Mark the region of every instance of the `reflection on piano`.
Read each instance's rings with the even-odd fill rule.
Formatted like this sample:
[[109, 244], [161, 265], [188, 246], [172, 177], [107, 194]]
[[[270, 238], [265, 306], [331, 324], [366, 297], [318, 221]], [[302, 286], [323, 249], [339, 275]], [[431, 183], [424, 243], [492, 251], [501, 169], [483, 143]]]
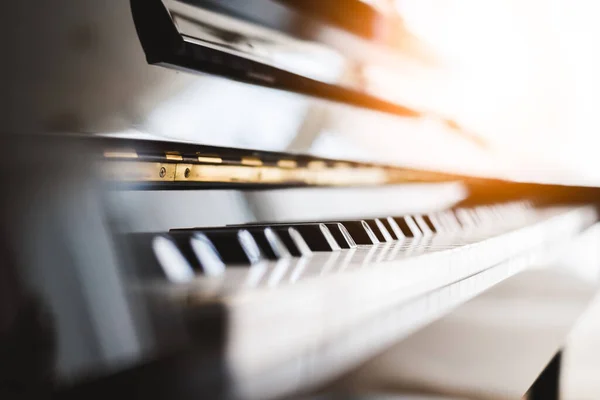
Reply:
[[[48, 16], [22, 12], [29, 2], [13, 5], [35, 29], [20, 36], [32, 63], [26, 71], [14, 71], [13, 89], [26, 82], [43, 82], [52, 98], [32, 94], [3, 118], [5, 156], [0, 161], [0, 181], [8, 191], [1, 197], [0, 340], [0, 392], [4, 397], [103, 398], [116, 395], [132, 398], [206, 398], [261, 399], [413, 392], [483, 398], [557, 397], [556, 376], [564, 340], [594, 294], [600, 259], [594, 247], [598, 237], [597, 189], [500, 180], [502, 164], [487, 152], [487, 144], [444, 114], [405, 104], [370, 81], [371, 71], [386, 71], [386, 77], [433, 68], [436, 59], [402, 25], [401, 15], [368, 2], [345, 0], [337, 7], [316, 2], [261, 0], [130, 0], [108, 5], [64, 1], [64, 14], [55, 7]], [[35, 63], [42, 47], [57, 51], [44, 65]], [[69, 34], [66, 49], [61, 34], [51, 35], [60, 26]], [[83, 66], [83, 72], [68, 74], [73, 65]], [[40, 73], [40, 67], [61, 73]], [[38, 40], [27, 42], [32, 31]]]

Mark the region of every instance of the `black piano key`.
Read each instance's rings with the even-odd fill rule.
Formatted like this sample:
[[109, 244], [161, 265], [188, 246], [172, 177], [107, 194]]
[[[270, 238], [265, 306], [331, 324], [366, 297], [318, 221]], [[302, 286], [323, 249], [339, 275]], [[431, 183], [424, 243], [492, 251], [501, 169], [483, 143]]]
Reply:
[[179, 249], [176, 243], [167, 235], [152, 233], [138, 233], [126, 235], [125, 240], [129, 244], [132, 254], [135, 258], [132, 264], [135, 268], [134, 272], [137, 277], [143, 279], [166, 279], [173, 282], [186, 282], [194, 278], [195, 274], [191, 264]]
[[432, 218], [430, 216], [426, 215], [422, 215], [421, 217], [422, 219], [425, 223], [432, 233], [438, 233], [438, 229], [433, 222]]
[[380, 230], [375, 220], [376, 219], [367, 219], [363, 221], [366, 222], [370, 228], [373, 233], [374, 233], [376, 237], [379, 242], [386, 242], [385, 238], [383, 234]]
[[386, 227], [383, 223], [381, 219], [375, 219], [375, 221], [376, 225], [383, 236], [385, 242], [392, 242], [394, 239]]
[[195, 233], [190, 239], [190, 245], [202, 269], [203, 274], [209, 276], [220, 276], [224, 271], [225, 265], [220, 255], [210, 239], [201, 233]]
[[295, 222], [291, 223], [287, 222], [278, 222], [276, 223], [267, 224], [261, 223], [253, 223], [241, 225], [229, 225], [247, 229], [266, 227], [276, 228], [289, 227], [294, 228], [301, 235], [311, 251], [337, 251], [342, 249], [332, 234], [324, 223], [316, 222]]
[[264, 257], [259, 247], [251, 234], [246, 230], [239, 230], [237, 235], [240, 243], [244, 249], [246, 254], [249, 259], [251, 264], [253, 264], [264, 260]]
[[341, 249], [340, 246], [324, 223], [310, 223], [308, 224], [296, 224], [289, 226], [297, 230], [312, 251], [337, 251]]
[[412, 218], [421, 232], [424, 236], [430, 236], [434, 233], [424, 219], [425, 218], [421, 215], [413, 215]]
[[407, 237], [412, 238], [417, 237], [421, 237], [422, 233], [415, 222], [411, 216], [405, 216], [401, 217], [392, 217], [406, 238]]
[[203, 273], [203, 269], [200, 261], [196, 255], [191, 245], [190, 236], [191, 238], [191, 233], [186, 235], [173, 234], [171, 231], [168, 235], [174, 242], [177, 246], [180, 251], [190, 264], [195, 271], [199, 273]]
[[157, 235], [152, 242], [152, 249], [165, 275], [169, 281], [177, 283], [187, 282], [193, 279], [195, 276], [193, 269], [188, 261], [179, 250], [177, 245], [169, 238], [163, 235]]
[[290, 258], [291, 256], [290, 252], [274, 230], [270, 228], [266, 228], [264, 231], [264, 235], [269, 243], [271, 250], [278, 259], [283, 258]]
[[233, 228], [231, 229], [204, 229], [196, 231], [172, 231], [171, 235], [177, 240], [178, 244], [183, 244], [196, 234], [201, 233], [205, 235], [211, 242], [225, 264], [243, 265], [246, 264], [255, 264], [264, 260], [264, 258], [260, 249], [253, 237], [247, 230]]
[[[240, 225], [229, 225], [242, 228], [255, 227], [269, 226], [273, 228], [280, 227], [295, 227], [307, 225], [314, 225], [323, 224], [326, 226], [329, 224], [341, 224], [346, 230], [352, 240], [357, 245], [368, 245], [381, 243], [373, 229], [369, 225], [366, 220], [332, 220], [334, 221], [312, 222], [303, 222], [293, 223], [279, 222], [270, 224], [260, 223], [251, 223]], [[330, 233], [340, 248], [343, 248], [338, 242], [336, 238]], [[332, 251], [330, 250], [315, 250], [311, 247], [312, 251]], [[383, 241], [384, 237], [383, 234], [379, 234]], [[378, 227], [374, 221], [373, 226]], [[327, 245], [319, 247], [323, 247], [327, 248]], [[376, 232], [380, 232], [378, 228]]]
[[262, 225], [258, 225], [254, 226], [249, 224], [247, 225], [234, 225], [223, 227], [214, 227], [204, 228], [200, 227], [192, 228], [185, 228], [171, 229], [171, 232], [175, 233], [180, 232], [201, 232], [205, 230], [216, 231], [230, 231], [233, 229], [244, 229], [250, 232], [256, 242], [262, 253], [267, 259], [274, 260], [291, 256], [287, 248], [283, 243], [275, 232], [271, 229]]
[[355, 221], [339, 221], [346, 229], [356, 244], [361, 245], [369, 245], [376, 244], [380, 243], [375, 234], [365, 220], [357, 220]]
[[434, 227], [433, 231], [437, 234], [447, 233], [448, 229], [445, 224], [441, 217], [441, 213], [434, 213], [427, 216], [426, 223], [428, 219], [432, 226]]
[[357, 246], [355, 242], [347, 230], [342, 224], [338, 223], [327, 223], [325, 224], [335, 239], [339, 246], [343, 249], [349, 249], [354, 248]]
[[291, 227], [285, 226], [276, 226], [278, 225], [272, 227], [273, 231], [275, 231], [280, 239], [286, 247], [293, 257], [297, 257], [310, 256], [312, 252], [308, 245], [305, 241], [300, 233], [295, 229]]
[[379, 219], [383, 225], [386, 229], [392, 239], [393, 240], [397, 240], [403, 238], [404, 236], [395, 222], [392, 218], [388, 217], [384, 218]]
[[277, 233], [271, 228], [256, 227], [250, 228], [246, 229], [251, 233], [266, 258], [273, 260], [278, 260], [282, 258], [288, 258], [292, 256], [290, 252]]

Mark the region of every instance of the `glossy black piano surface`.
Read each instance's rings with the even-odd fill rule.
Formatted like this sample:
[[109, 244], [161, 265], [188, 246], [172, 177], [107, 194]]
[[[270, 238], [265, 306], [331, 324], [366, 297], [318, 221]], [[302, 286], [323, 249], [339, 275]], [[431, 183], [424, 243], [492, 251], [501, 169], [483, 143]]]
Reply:
[[[13, 56], [5, 67], [7, 90], [10, 96], [8, 112], [2, 114], [5, 131], [42, 131], [110, 134], [129, 137], [188, 141], [208, 145], [286, 152], [425, 168], [440, 171], [485, 174], [500, 173], [498, 160], [484, 149], [485, 145], [475, 133], [457, 126], [443, 111], [430, 110], [383, 83], [391, 72], [399, 80], [398, 85], [427, 83], [430, 76], [436, 76], [435, 63], [417, 52], [423, 47], [415, 40], [407, 47], [388, 45], [367, 39], [279, 2], [259, 1], [281, 20], [300, 19], [293, 26], [305, 27], [311, 36], [280, 26], [258, 25], [255, 19], [216, 13], [214, 7], [199, 9], [182, 2], [140, 1], [140, 12], [135, 12], [137, 2], [117, 1], [107, 4], [65, 1], [38, 5], [34, 13], [27, 2], [13, 3], [4, 15], [16, 15], [14, 21], [7, 21], [6, 47]], [[145, 23], [155, 37], [164, 33], [150, 10], [172, 6], [180, 11], [170, 13], [185, 37], [207, 58], [199, 65], [186, 67], [187, 59], [167, 60], [154, 59], [153, 49], [163, 41], [138, 35]], [[253, 43], [253, 37], [216, 32], [217, 28], [230, 32], [256, 31], [282, 43]], [[176, 20], [183, 12], [195, 21], [208, 19], [215, 29], [202, 31], [203, 26]], [[260, 81], [274, 67], [284, 75], [283, 81]], [[193, 72], [189, 68], [257, 84], [249, 85]], [[147, 57], [151, 62], [173, 65], [175, 69], [148, 64]], [[227, 2], [206, 2], [228, 9]], [[255, 9], [249, 2], [238, 2], [245, 4], [242, 8]], [[173, 19], [161, 23], [173, 26]], [[276, 10], [292, 16], [283, 17]], [[459, 161], [458, 154], [468, 155]], [[39, 93], [33, 97], [22, 93]], [[297, 94], [271, 88], [303, 93]], [[379, 146], [388, 142], [394, 146]]]

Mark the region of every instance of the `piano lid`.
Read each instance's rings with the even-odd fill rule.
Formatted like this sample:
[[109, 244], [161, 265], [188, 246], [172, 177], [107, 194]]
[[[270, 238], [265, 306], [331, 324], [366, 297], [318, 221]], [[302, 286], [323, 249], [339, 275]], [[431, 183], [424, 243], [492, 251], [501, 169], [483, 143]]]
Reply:
[[483, 144], [479, 138], [460, 129], [456, 122], [432, 111], [405, 105], [381, 86], [376, 75], [389, 79], [400, 75], [408, 68], [434, 68], [436, 63], [425, 47], [405, 29], [399, 14], [390, 12], [385, 13], [367, 3], [356, 0], [343, 0], [343, 4], [317, 1], [271, 0], [131, 0], [133, 16], [139, 37], [149, 63], [221, 76], [248, 83], [294, 92], [410, 118], [432, 118], [478, 144]]

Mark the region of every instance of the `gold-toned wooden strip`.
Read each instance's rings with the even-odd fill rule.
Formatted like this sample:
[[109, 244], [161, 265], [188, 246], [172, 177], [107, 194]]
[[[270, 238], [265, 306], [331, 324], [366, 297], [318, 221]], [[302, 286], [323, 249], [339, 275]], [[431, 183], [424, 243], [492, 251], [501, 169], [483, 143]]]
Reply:
[[297, 162], [294, 160], [288, 160], [284, 159], [278, 161], [277, 164], [280, 168], [297, 168]]
[[323, 161], [310, 161], [307, 165], [308, 169], [323, 169], [327, 168], [327, 164]]
[[204, 163], [208, 163], [219, 164], [223, 162], [222, 158], [218, 156], [214, 155], [207, 155], [209, 154], [204, 155], [198, 154], [197, 160], [200, 162]]
[[223, 182], [255, 183], [259, 182], [260, 170], [256, 168], [243, 166], [221, 165], [209, 165], [187, 164], [177, 164], [177, 168], [175, 178], [176, 181], [185, 182]]
[[254, 166], [261, 166], [264, 164], [263, 163], [259, 158], [255, 157], [242, 157], [241, 162], [243, 165]]
[[388, 178], [388, 182], [391, 183], [415, 182], [419, 182], [423, 181], [432, 182], [440, 181], [439, 177], [435, 174], [424, 172], [398, 168], [388, 168], [386, 171]]
[[109, 158], [138, 158], [138, 154], [135, 150], [125, 149], [123, 150], [109, 150], [104, 152], [104, 157]]
[[292, 169], [273, 167], [260, 167], [260, 182], [270, 184], [303, 183], [303, 180], [301, 174], [299, 174], [300, 169]]
[[323, 186], [328, 185], [336, 186], [357, 185], [380, 185], [387, 182], [387, 177], [386, 172], [383, 168], [379, 168], [361, 167], [363, 168], [333, 169], [333, 168], [321, 170], [309, 170], [305, 179], [307, 184]]
[[387, 172], [385, 168], [377, 167], [362, 167], [364, 168], [359, 168], [349, 171], [349, 174], [353, 176], [357, 183], [355, 184], [359, 184], [382, 185], [388, 183], [388, 176]]
[[381, 167], [326, 168], [288, 168], [283, 168], [272, 166], [246, 166], [240, 165], [173, 163], [130, 160], [103, 161], [101, 166], [104, 176], [109, 180], [129, 182], [159, 182], [164, 181], [193, 182], [236, 183], [272, 184], [302, 184], [322, 186], [377, 185], [423, 180], [421, 175], [415, 171]]
[[182, 155], [178, 153], [174, 152], [166, 152], [165, 155], [167, 160], [180, 161], [184, 160], [183, 159]]
[[304, 183], [305, 176], [302, 169], [284, 169], [270, 166], [258, 167], [243, 166], [221, 165], [178, 164], [176, 174], [175, 180], [183, 182], [206, 182], [239, 183], [274, 184], [299, 183]]
[[176, 164], [154, 162], [120, 161], [102, 163], [100, 170], [105, 179], [113, 181], [132, 182], [150, 182], [173, 181], [175, 177]]
[[352, 168], [351, 164], [350, 164], [346, 162], [336, 162], [334, 165], [335, 168]]

